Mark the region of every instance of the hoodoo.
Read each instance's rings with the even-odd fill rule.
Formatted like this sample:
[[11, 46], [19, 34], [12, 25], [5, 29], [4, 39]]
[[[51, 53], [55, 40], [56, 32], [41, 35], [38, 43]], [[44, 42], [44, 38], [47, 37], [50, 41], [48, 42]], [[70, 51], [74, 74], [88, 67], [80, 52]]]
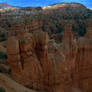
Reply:
[[8, 61], [12, 71], [12, 77], [18, 82], [30, 88], [41, 91], [41, 90], [49, 92], [61, 92], [59, 91], [66, 92], [73, 92], [77, 91], [84, 92], [91, 92], [92, 90], [92, 72], [91, 74], [92, 64], [91, 60], [92, 54], [92, 41], [91, 37], [92, 29], [90, 21], [88, 24], [87, 32], [85, 36], [80, 38], [75, 41], [74, 40], [72, 30], [72, 26], [70, 25], [65, 26], [65, 29], [63, 37], [62, 42], [61, 44], [57, 44], [54, 40], [53, 42], [50, 40], [49, 39], [48, 33], [40, 31], [40, 32], [35, 30], [31, 33], [29, 33], [30, 31], [23, 32], [21, 33], [22, 35], [18, 32], [18, 34], [14, 35], [8, 38], [7, 45]]

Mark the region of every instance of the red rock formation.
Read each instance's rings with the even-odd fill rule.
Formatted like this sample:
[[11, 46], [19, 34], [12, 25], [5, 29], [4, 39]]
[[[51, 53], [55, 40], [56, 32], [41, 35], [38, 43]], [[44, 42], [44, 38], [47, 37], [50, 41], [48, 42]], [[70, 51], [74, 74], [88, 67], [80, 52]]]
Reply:
[[[49, 56], [48, 53], [46, 46], [48, 42], [48, 37], [47, 33], [40, 32], [39, 34], [39, 32], [35, 32], [35, 34], [34, 32], [32, 36], [31, 34], [29, 38], [29, 35], [26, 35], [26, 33], [22, 34], [22, 35], [24, 38], [25, 39], [16, 40], [16, 38], [12, 39], [14, 38], [9, 38], [7, 45], [8, 59], [10, 65], [12, 69], [12, 75], [15, 80], [22, 84], [26, 86], [31, 87], [34, 89], [44, 90], [48, 90], [52, 92], [52, 91], [54, 92], [54, 90], [53, 86], [55, 86], [57, 82], [56, 77], [56, 71], [55, 73], [56, 66]], [[9, 45], [12, 44], [14, 45]], [[19, 39], [19, 37], [17, 38]], [[12, 55], [12, 59], [11, 57]]]
[[74, 73], [73, 76], [73, 82], [76, 88], [79, 88], [81, 92], [91, 92], [92, 90], [92, 70], [91, 72], [92, 66], [92, 31], [91, 33], [92, 29], [92, 26], [91, 28], [92, 23], [89, 22], [88, 25], [87, 32], [85, 38], [80, 38], [78, 41], [78, 47], [76, 55], [75, 64], [75, 68], [73, 72]]
[[74, 42], [72, 31], [72, 27], [69, 25], [65, 27], [65, 30], [63, 38], [62, 44], [58, 44], [53, 41], [49, 41], [49, 39], [48, 34], [41, 31], [40, 32], [35, 30], [35, 31], [31, 33], [21, 32], [21, 34], [17, 34], [16, 37], [10, 37], [8, 40], [7, 45], [8, 61], [10, 66], [12, 70], [12, 75], [15, 80], [20, 83], [28, 87], [39, 90], [43, 90], [49, 92], [74, 92], [78, 91], [83, 92], [91, 92], [92, 90], [92, 71], [91, 73], [92, 65], [91, 61], [92, 55], [92, 39], [90, 34], [88, 33], [91, 33], [91, 26], [88, 27], [88, 32], [86, 37], [78, 39], [78, 41]]
[[38, 30], [41, 31], [42, 31], [41, 27], [42, 29], [42, 25], [40, 21], [36, 21], [28, 20], [30, 21], [26, 21], [17, 23], [11, 25], [11, 30], [8, 35], [11, 36], [17, 36], [19, 34], [26, 32], [31, 33]]
[[[64, 57], [64, 61], [60, 63], [59, 70], [60, 79], [59, 79], [61, 82], [62, 87], [64, 91], [65, 92], [72, 92], [72, 72], [71, 72], [74, 67], [75, 60], [77, 48], [76, 49], [76, 45], [73, 38], [72, 27], [71, 25], [67, 25], [66, 27], [65, 25], [65, 31], [63, 37], [62, 43], [60, 47], [59, 46], [59, 51], [61, 51], [62, 52]], [[59, 90], [61, 87], [60, 85]]]
[[92, 21], [88, 22], [87, 31], [86, 38], [92, 38], [92, 22], [90, 22]]
[[73, 42], [73, 35], [72, 30], [72, 26], [68, 24], [69, 25], [65, 26], [64, 36], [63, 37], [63, 41], [62, 39], [63, 43], [64, 43], [68, 45], [69, 45], [70, 49]]
[[41, 27], [42, 27], [41, 21], [27, 21], [25, 24], [26, 28], [28, 31], [28, 32], [32, 33], [33, 31], [37, 31], [37, 30], [41, 31]]
[[76, 87], [77, 88], [81, 88], [79, 89], [83, 92], [91, 92], [92, 90], [92, 70], [91, 72], [92, 67], [92, 63], [90, 62], [92, 62], [91, 57], [92, 59], [92, 41], [91, 41], [87, 39], [83, 38], [84, 39], [80, 39], [77, 52], [75, 62], [75, 67], [73, 76], [73, 80], [74, 84]]
[[14, 76], [16, 77], [15, 73], [16, 75], [16, 71], [18, 73], [21, 71], [19, 71], [21, 68], [20, 58], [20, 54], [18, 53], [20, 53], [19, 48], [19, 44], [18, 40], [14, 37], [12, 37], [8, 39], [7, 46], [7, 47], [8, 61], [10, 66], [12, 70], [12, 74], [13, 73], [15, 72]]
[[[91, 61], [92, 55], [92, 40], [91, 36], [92, 38], [91, 32], [92, 30], [91, 23], [89, 23], [88, 26], [86, 37], [87, 38], [80, 38], [77, 43], [79, 44], [77, 45], [78, 44], [73, 44], [73, 40], [70, 38], [72, 37], [67, 36], [67, 41], [65, 38], [64, 43], [66, 40], [67, 44], [69, 42], [70, 45], [70, 46], [71, 47], [67, 48], [68, 45], [66, 44], [64, 45], [63, 43], [64, 47], [62, 50], [64, 52], [65, 58], [65, 62], [62, 66], [61, 64], [61, 70], [63, 70], [63, 71], [60, 72], [63, 74], [63, 77], [61, 76], [62, 78], [61, 79], [65, 80], [63, 82], [63, 88], [65, 88], [65, 91], [66, 92], [74, 92], [75, 89], [75, 91], [84, 92], [91, 92], [92, 90], [92, 75], [91, 71], [92, 65], [91, 63], [92, 59]], [[71, 40], [70, 39], [70, 43], [68, 39], [69, 37]], [[66, 69], [65, 73], [64, 71], [65, 67]], [[68, 89], [68, 86], [70, 90], [67, 90], [66, 89]], [[66, 75], [64, 75], [63, 72], [64, 72]], [[66, 47], [67, 49], [64, 48]], [[68, 79], [66, 80], [63, 79]], [[69, 50], [69, 54], [68, 52]], [[69, 33], [68, 34], [69, 36]], [[66, 66], [63, 66], [64, 65]]]

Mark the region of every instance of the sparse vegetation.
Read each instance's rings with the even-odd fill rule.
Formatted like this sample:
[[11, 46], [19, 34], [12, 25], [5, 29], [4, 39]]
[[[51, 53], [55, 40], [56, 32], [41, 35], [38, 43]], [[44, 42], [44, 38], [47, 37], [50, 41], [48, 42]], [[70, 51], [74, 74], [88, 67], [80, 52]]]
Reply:
[[6, 53], [0, 51], [0, 59], [7, 59], [7, 57]]
[[2, 87], [0, 87], [0, 92], [6, 92], [4, 88]]
[[[26, 20], [40, 20], [42, 23], [42, 27], [43, 31], [48, 32], [51, 38], [53, 34], [62, 34], [64, 31], [64, 27], [70, 20], [70, 24], [71, 23], [73, 28], [72, 30], [73, 32], [77, 32], [79, 35], [80, 36], [84, 36], [86, 32], [86, 28], [87, 22], [88, 20], [92, 20], [92, 10], [85, 8], [87, 7], [80, 8], [82, 9], [78, 8], [79, 9], [75, 8], [71, 8], [71, 7], [69, 8], [65, 7], [67, 8], [62, 8], [61, 10], [61, 8], [57, 10], [57, 9], [46, 10], [39, 12], [36, 11], [35, 13], [31, 13], [31, 10], [30, 11], [31, 14], [28, 15], [25, 13], [26, 14], [22, 13], [22, 11], [25, 12], [29, 11], [29, 9], [33, 9], [32, 7], [27, 7], [23, 9], [20, 8], [16, 13], [12, 11], [9, 11], [9, 16], [5, 17], [7, 16], [1, 16], [1, 20], [0, 21], [3, 21], [1, 25], [0, 24], [1, 28], [2, 28], [6, 30], [8, 30], [6, 31], [2, 31], [6, 33], [11, 28], [11, 25], [14, 24], [19, 23], [19, 25], [21, 24], [26, 25], [24, 24], [28, 21]], [[5, 36], [4, 38], [3, 36], [1, 40], [0, 38], [0, 41], [2, 41], [6, 40]], [[13, 16], [14, 13], [17, 16]], [[7, 13], [3, 14], [6, 15], [7, 15]]]

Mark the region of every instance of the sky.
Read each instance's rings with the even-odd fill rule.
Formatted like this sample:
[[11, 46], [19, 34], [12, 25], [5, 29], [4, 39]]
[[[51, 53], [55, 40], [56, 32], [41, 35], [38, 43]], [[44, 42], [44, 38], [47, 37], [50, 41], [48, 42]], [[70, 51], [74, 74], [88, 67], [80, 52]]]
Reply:
[[9, 3], [11, 5], [16, 6], [20, 6], [24, 7], [29, 6], [47, 6], [53, 4], [58, 3], [62, 2], [60, 3], [65, 2], [76, 2], [84, 4], [85, 6], [91, 9], [92, 9], [92, 0], [0, 0], [0, 3]]

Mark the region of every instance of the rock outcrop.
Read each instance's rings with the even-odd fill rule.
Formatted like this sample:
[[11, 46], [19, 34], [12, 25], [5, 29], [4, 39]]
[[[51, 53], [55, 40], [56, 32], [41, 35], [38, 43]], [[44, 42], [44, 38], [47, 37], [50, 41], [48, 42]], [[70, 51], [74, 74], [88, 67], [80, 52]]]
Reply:
[[42, 8], [45, 9], [54, 9], [65, 8], [63, 9], [70, 8], [78, 8], [79, 9], [80, 8], [85, 9], [87, 8], [83, 5], [78, 3], [58, 3], [56, 4]]
[[15, 81], [8, 76], [4, 74], [0, 73], [0, 87], [3, 87], [4, 88], [6, 92], [37, 92], [39, 91], [32, 90], [25, 87], [24, 86], [17, 83], [15, 82], [17, 81]]
[[92, 24], [90, 21], [88, 24], [87, 32], [85, 36], [85, 37], [79, 39], [78, 42], [78, 47], [76, 55], [75, 64], [75, 68], [73, 72], [74, 73], [73, 76], [73, 81], [74, 85], [78, 88], [80, 88], [81, 92], [91, 92], [92, 90], [92, 70], [91, 72], [92, 66]]
[[65, 31], [63, 36], [63, 40], [61, 44], [57, 44], [54, 40], [49, 40], [48, 34], [44, 32], [36, 30], [30, 33], [27, 31], [19, 33], [8, 38], [7, 45], [8, 61], [12, 71], [12, 77], [18, 82], [30, 88], [37, 90], [51, 92], [91, 92], [92, 90], [92, 72], [91, 74], [92, 64], [91, 60], [92, 56], [92, 37], [91, 33], [92, 29], [90, 22], [85, 37], [74, 40], [73, 36], [72, 29], [71, 25], [69, 25], [65, 26]]
[[21, 21], [19, 22], [18, 20], [18, 23], [15, 23], [11, 24], [11, 29], [9, 33], [8, 32], [8, 36], [17, 36], [18, 34], [25, 33], [26, 32], [27, 34], [27, 32], [30, 33], [31, 33], [38, 30], [41, 31], [42, 31], [42, 26], [41, 21], [33, 20], [26, 20], [28, 21], [23, 20], [21, 23]]
[[24, 33], [24, 36], [23, 33], [21, 38], [20, 36], [20, 40], [18, 35], [18, 38], [12, 37], [8, 39], [7, 46], [8, 60], [10, 65], [12, 69], [12, 74], [13, 78], [19, 82], [20, 83], [26, 86], [34, 89], [43, 90], [50, 90], [54, 92], [53, 87], [54, 84], [55, 86], [57, 82], [56, 79], [56, 66], [52, 60], [51, 59], [48, 53], [47, 47], [48, 41], [48, 34], [43, 32], [35, 32], [32, 34]]

